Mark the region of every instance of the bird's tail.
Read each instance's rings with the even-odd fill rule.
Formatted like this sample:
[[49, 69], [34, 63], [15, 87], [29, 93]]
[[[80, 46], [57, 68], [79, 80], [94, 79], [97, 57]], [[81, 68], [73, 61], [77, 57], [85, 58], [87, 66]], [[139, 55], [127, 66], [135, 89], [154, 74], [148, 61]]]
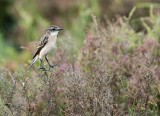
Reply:
[[32, 61], [31, 66], [30, 64], [30, 69], [32, 67], [34, 63], [38, 60], [38, 54]]

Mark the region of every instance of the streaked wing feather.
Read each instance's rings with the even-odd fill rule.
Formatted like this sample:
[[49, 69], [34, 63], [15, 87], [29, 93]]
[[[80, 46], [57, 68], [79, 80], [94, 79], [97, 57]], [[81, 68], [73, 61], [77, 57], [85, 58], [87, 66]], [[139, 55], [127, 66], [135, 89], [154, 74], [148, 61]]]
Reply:
[[43, 38], [42, 36], [41, 42], [40, 40], [39, 46], [38, 46], [36, 51], [33, 57], [33, 59], [39, 54], [42, 49], [48, 42], [48, 34], [46, 34], [46, 36], [45, 34]]

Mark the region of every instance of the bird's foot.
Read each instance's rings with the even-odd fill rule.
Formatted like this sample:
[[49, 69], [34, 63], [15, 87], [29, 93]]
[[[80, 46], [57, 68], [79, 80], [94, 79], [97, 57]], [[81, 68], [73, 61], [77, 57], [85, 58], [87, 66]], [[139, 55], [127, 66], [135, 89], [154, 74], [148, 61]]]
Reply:
[[43, 67], [39, 67], [38, 69], [44, 71], [48, 71]]
[[55, 68], [54, 67], [59, 65], [56, 64], [54, 65], [49, 65], [49, 69], [51, 68]]

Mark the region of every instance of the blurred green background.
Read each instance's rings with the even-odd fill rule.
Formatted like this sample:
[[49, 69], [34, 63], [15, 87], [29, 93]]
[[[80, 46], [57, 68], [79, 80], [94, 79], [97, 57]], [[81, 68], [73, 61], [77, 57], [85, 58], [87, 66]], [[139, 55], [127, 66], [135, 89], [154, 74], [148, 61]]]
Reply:
[[[32, 42], [34, 41], [38, 41], [43, 34], [46, 28], [50, 25], [57, 25], [64, 28], [66, 30], [60, 36], [64, 36], [64, 33], [68, 33], [75, 40], [73, 40], [78, 47], [74, 49], [80, 49], [82, 45], [86, 33], [92, 21], [91, 15], [93, 14], [105, 25], [107, 19], [114, 20], [118, 16], [128, 16], [131, 9], [135, 6], [139, 6], [139, 10], [136, 10], [132, 18], [137, 19], [142, 16], [144, 17], [149, 15], [149, 11], [148, 4], [158, 5], [160, 2], [159, 0], [100, 0], [44, 0], [0, 0], [0, 63], [6, 67], [11, 67], [14, 69], [18, 63], [28, 62], [29, 59], [31, 59], [33, 51]], [[137, 21], [136, 23], [133, 23], [134, 27], [135, 27], [136, 31], [143, 30]]]

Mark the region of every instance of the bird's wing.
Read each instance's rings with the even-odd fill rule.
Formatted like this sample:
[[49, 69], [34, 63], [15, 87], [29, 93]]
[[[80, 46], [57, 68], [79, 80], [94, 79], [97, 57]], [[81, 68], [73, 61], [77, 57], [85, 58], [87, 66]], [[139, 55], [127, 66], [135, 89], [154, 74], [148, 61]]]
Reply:
[[48, 34], [45, 34], [41, 39], [41, 40], [34, 55], [33, 58], [33, 59], [39, 54], [42, 49], [48, 42]]

